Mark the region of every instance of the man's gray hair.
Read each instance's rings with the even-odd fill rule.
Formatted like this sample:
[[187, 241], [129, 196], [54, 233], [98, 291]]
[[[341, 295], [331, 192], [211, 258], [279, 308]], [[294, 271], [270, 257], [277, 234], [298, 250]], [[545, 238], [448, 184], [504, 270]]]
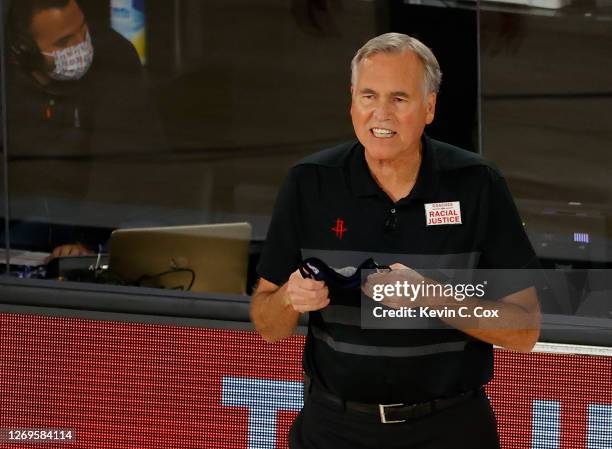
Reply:
[[357, 52], [351, 62], [351, 85], [355, 85], [357, 73], [357, 66], [364, 59], [379, 53], [400, 53], [407, 50], [411, 50], [418, 56], [422, 63], [424, 68], [424, 99], [430, 92], [438, 93], [442, 78], [442, 73], [438, 62], [434, 54], [427, 46], [417, 39], [405, 34], [397, 33], [387, 33], [378, 36], [370, 40], [362, 47]]

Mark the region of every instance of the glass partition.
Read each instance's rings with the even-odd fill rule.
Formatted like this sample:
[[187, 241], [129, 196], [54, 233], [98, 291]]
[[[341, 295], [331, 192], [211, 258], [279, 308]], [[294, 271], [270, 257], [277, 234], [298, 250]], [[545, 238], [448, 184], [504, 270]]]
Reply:
[[[553, 291], [565, 315], [591, 316], [607, 320], [608, 326], [612, 317], [612, 290], [609, 283], [612, 263], [612, 158], [609, 148], [612, 143], [612, 78], [608, 75], [612, 69], [612, 1], [545, 0], [531, 3], [542, 7], [526, 6], [532, 2], [480, 2], [480, 11], [482, 118], [482, 149], [484, 156], [495, 162], [505, 174], [522, 216], [528, 235], [544, 267], [553, 270], [548, 272]], [[573, 325], [586, 322], [586, 318], [574, 317]]]
[[[11, 220], [11, 237], [14, 248], [60, 254], [93, 254], [107, 251], [112, 229], [236, 222], [250, 222], [253, 242], [263, 241], [279, 185], [292, 164], [307, 154], [354, 138], [349, 113], [350, 59], [367, 38], [393, 29], [417, 35], [436, 49], [452, 75], [440, 99], [440, 114], [467, 120], [460, 126], [445, 126], [458, 120], [440, 120], [431, 134], [475, 149], [476, 91], [476, 10], [461, 11], [461, 20], [435, 6], [413, 5], [409, 2], [344, 0], [242, 1], [157, 0], [57, 1], [52, 6], [70, 12], [70, 41], [89, 42], [93, 58], [87, 71], [79, 80], [47, 73], [55, 51], [71, 42], [54, 46], [55, 25], [44, 9], [32, 14], [33, 1], [12, 3], [7, 22], [7, 35], [10, 42], [7, 60], [8, 125]], [[461, 45], [468, 55], [468, 65], [456, 59], [450, 43], [436, 37], [442, 29], [451, 25], [462, 29]], [[435, 30], [423, 26], [423, 21], [444, 14]], [[468, 115], [454, 106], [462, 97], [471, 110]]]
[[[1, 33], [0, 40], [0, 53], [1, 57], [0, 64], [0, 275], [8, 272], [8, 237], [7, 226], [8, 194], [6, 186], [7, 176], [6, 143], [5, 136], [6, 138], [6, 105], [5, 101], [6, 97], [5, 72], [5, 68], [4, 33]], [[5, 23], [5, 9], [3, 4], [0, 10], [1, 23]]]
[[[80, 3], [89, 28], [95, 53], [90, 71], [80, 82], [87, 88], [75, 87], [76, 92], [32, 92], [27, 80], [17, 77], [9, 78], [9, 160], [13, 242], [22, 247], [50, 250], [59, 245], [80, 242], [92, 250], [106, 243], [111, 228], [247, 221], [252, 223], [255, 239], [263, 240], [277, 189], [288, 167], [305, 154], [351, 137], [351, 125], [347, 114], [350, 53], [378, 29], [374, 4], [360, 1], [332, 2], [231, 1], [116, 1]], [[112, 31], [112, 26], [130, 38], [131, 42]], [[96, 83], [86, 84], [93, 74]]]
[[[490, 1], [388, 0], [215, 0], [27, 0], [5, 3], [5, 33], [7, 160], [10, 213], [10, 238], [13, 248], [43, 264], [50, 253], [87, 256], [74, 266], [56, 263], [34, 271], [14, 265], [14, 275], [92, 281], [81, 270], [102, 270], [112, 262], [111, 232], [116, 229], [144, 231], [144, 239], [124, 246], [123, 255], [148, 254], [147, 261], [158, 258], [153, 272], [130, 275], [129, 283], [187, 289], [203, 280], [188, 271], [193, 256], [161, 254], [156, 245], [161, 231], [166, 247], [172, 247], [192, 232], [209, 239], [210, 229], [183, 227], [247, 222], [248, 233], [229, 233], [239, 244], [242, 289], [234, 290], [248, 293], [256, 278], [254, 270], [278, 190], [290, 166], [306, 155], [354, 138], [349, 112], [350, 61], [355, 51], [370, 37], [394, 30], [417, 36], [433, 49], [445, 73], [434, 122], [427, 131], [430, 136], [482, 154], [498, 165], [507, 178], [531, 240], [544, 267], [558, 274], [572, 320], [578, 310], [602, 310], [596, 318], [609, 319], [607, 308], [580, 307], [586, 295], [607, 271], [591, 276], [588, 270], [610, 269], [612, 219], [611, 157], [607, 149], [612, 141], [610, 64], [612, 2], [608, 0], [494, 0]], [[49, 7], [69, 11], [61, 24], [47, 14]], [[107, 276], [94, 281], [123, 284], [123, 279]], [[181, 279], [168, 281], [167, 271]]]

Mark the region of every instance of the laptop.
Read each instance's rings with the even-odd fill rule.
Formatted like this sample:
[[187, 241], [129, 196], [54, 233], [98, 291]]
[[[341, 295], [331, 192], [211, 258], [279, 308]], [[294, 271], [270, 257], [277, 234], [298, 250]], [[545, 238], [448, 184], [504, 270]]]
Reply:
[[125, 229], [116, 230], [111, 234], [109, 263], [111, 272], [127, 283], [136, 285], [197, 292], [212, 292], [244, 294], [246, 289], [247, 270], [252, 229], [249, 223], [219, 224]]

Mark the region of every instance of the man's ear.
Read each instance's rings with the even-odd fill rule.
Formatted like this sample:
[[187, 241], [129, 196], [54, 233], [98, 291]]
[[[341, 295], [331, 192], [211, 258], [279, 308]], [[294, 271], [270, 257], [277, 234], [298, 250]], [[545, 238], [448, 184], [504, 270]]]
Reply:
[[426, 116], [426, 124], [431, 124], [434, 119], [435, 115], [437, 95], [435, 92], [429, 93], [426, 102], [427, 115]]

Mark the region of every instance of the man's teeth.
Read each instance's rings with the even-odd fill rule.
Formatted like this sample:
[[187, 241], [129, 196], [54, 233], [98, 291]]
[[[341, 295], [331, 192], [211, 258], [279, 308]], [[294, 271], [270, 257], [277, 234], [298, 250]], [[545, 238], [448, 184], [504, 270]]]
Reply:
[[375, 136], [380, 138], [384, 138], [394, 136], [395, 132], [391, 130], [378, 128], [373, 128], [372, 131]]

